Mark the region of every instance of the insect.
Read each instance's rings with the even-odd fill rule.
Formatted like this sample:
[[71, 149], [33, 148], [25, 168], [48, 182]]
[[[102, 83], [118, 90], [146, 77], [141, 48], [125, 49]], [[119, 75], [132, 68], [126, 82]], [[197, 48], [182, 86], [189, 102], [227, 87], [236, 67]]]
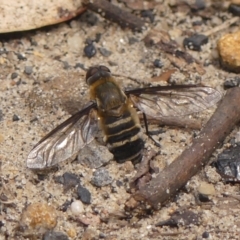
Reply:
[[184, 85], [162, 86], [150, 87], [128, 90], [124, 92], [119, 86], [111, 74], [110, 70], [106, 66], [92, 66], [87, 72], [86, 77], [86, 81], [90, 89], [90, 102], [81, 110], [61, 124], [43, 138], [32, 150], [28, 156], [27, 161], [27, 167], [34, 169], [42, 169], [50, 167], [70, 158], [93, 140], [99, 128], [103, 131], [105, 141], [110, 152], [112, 152], [116, 161], [122, 163], [129, 160], [135, 163], [141, 161], [144, 143], [141, 137], [141, 128], [136, 108], [141, 111], [144, 115], [157, 119], [164, 117], [171, 117], [190, 114], [210, 107], [216, 104], [221, 98], [221, 93], [212, 88], [193, 85]]

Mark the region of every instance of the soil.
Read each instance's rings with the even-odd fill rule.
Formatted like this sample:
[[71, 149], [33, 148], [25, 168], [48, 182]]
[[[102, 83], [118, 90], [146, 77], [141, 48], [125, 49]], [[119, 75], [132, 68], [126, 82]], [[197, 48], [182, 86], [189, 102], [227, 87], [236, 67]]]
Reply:
[[[37, 173], [26, 167], [27, 156], [36, 143], [51, 130], [84, 106], [89, 99], [88, 88], [85, 82], [85, 69], [98, 64], [108, 66], [112, 72], [120, 76], [115, 78], [124, 89], [148, 84], [155, 85], [159, 84], [166, 85], [167, 81], [156, 81], [153, 78], [172, 68], [170, 81], [181, 84], [200, 83], [214, 88], [224, 93], [223, 85], [226, 80], [238, 75], [221, 69], [216, 48], [218, 39], [225, 34], [238, 30], [238, 24], [230, 26], [209, 36], [208, 43], [202, 46], [201, 51], [185, 50], [201, 64], [206, 72], [189, 71], [173, 66], [166, 54], [155, 47], [147, 47], [143, 40], [151, 30], [167, 32], [171, 38], [181, 45], [184, 38], [195, 32], [203, 34], [233, 17], [227, 10], [228, 1], [205, 1], [206, 7], [200, 12], [191, 10], [188, 5], [174, 1], [156, 1], [157, 5], [153, 12], [155, 17], [152, 24], [147, 17], [147, 28], [141, 32], [124, 29], [94, 13], [88, 12], [65, 23], [26, 32], [1, 35], [0, 42], [0, 167], [1, 172], [0, 225], [0, 239], [41, 239], [43, 234], [48, 228], [52, 229], [52, 225], [47, 226], [43, 224], [28, 225], [25, 218], [28, 205], [39, 203], [51, 205], [57, 220], [54, 231], [65, 233], [71, 239], [165, 239], [240, 239], [240, 212], [238, 192], [240, 187], [236, 184], [225, 184], [214, 167], [210, 164], [200, 169], [198, 174], [192, 178], [182, 190], [158, 210], [149, 210], [142, 213], [135, 211], [126, 211], [125, 202], [130, 199], [129, 183], [136, 173], [134, 166], [129, 162], [120, 165], [114, 161], [102, 162], [110, 180], [106, 186], [96, 187], [91, 180], [97, 169], [78, 160], [60, 163], [58, 167], [47, 172]], [[199, 131], [166, 126], [153, 138], [161, 145], [160, 149], [144, 134], [145, 147], [153, 149], [160, 153], [154, 158], [153, 165], [161, 171], [175, 159], [185, 148], [191, 144], [191, 140]], [[91, 194], [91, 204], [83, 204], [82, 213], [75, 214], [67, 204], [79, 199], [77, 185], [66, 187], [64, 182], [58, 181], [66, 172], [73, 174]], [[178, 224], [178, 227], [156, 226], [156, 224], [169, 218], [174, 211], [184, 209], [190, 210], [199, 216], [199, 223]], [[211, 184], [216, 191], [209, 195], [209, 201], [205, 202], [198, 200], [198, 188], [203, 182]], [[216, 150], [209, 162], [214, 161], [222, 150], [230, 146], [238, 131], [237, 126], [223, 144], [221, 149]], [[203, 125], [214, 111], [214, 107], [191, 117], [201, 120]], [[84, 47], [92, 41], [97, 53], [89, 59], [84, 52]], [[111, 159], [107, 147], [102, 146], [103, 150], [99, 154], [100, 158]], [[103, 143], [98, 139], [89, 144], [89, 148], [95, 149]], [[155, 67], [153, 62], [157, 59], [161, 61], [162, 67]], [[159, 126], [149, 123], [150, 130], [159, 130]], [[119, 6], [131, 11], [122, 4], [113, 1]]]

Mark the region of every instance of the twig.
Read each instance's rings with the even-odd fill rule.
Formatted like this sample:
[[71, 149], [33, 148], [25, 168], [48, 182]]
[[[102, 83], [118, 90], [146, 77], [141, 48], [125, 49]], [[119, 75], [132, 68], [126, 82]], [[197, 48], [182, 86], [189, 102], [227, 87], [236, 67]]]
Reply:
[[[196, 130], [200, 130], [202, 126], [202, 124], [200, 120], [177, 116], [173, 118], [174, 117], [162, 117], [158, 119], [154, 118], [154, 119], [147, 116], [148, 123], [161, 125], [162, 126], [168, 126], [184, 128]], [[143, 118], [141, 113], [139, 116], [140, 120], [144, 119]]]
[[173, 162], [158, 175], [135, 193], [134, 197], [138, 200], [145, 200], [155, 208], [159, 208], [161, 204], [177, 193], [187, 182], [194, 175], [207, 163], [211, 155], [215, 150], [218, 147], [240, 119], [240, 88], [233, 88], [228, 90], [224, 98], [211, 118], [207, 123], [200, 133], [198, 137], [194, 139], [192, 145], [187, 149]]
[[122, 28], [128, 27], [132, 29], [133, 30], [141, 31], [144, 27], [144, 23], [141, 19], [134, 15], [129, 12], [125, 11], [118, 7], [105, 0], [83, 0], [83, 4], [89, 9], [97, 13], [101, 13], [102, 17], [119, 24]]
[[238, 15], [237, 17], [234, 17], [228, 20], [222, 24], [213, 28], [208, 31], [207, 30], [204, 34], [203, 32], [204, 35], [209, 36], [222, 30], [229, 28], [229, 26], [235, 23], [239, 20], [239, 19]]

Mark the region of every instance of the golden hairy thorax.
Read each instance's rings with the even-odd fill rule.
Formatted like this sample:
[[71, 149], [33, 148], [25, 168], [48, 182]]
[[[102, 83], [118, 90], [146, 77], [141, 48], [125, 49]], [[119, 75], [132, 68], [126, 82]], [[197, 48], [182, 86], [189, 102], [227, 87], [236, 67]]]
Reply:
[[123, 91], [122, 91], [114, 80], [114, 79], [110, 77], [108, 78], [105, 77], [100, 79], [94, 83], [90, 86], [90, 95], [92, 100], [96, 100], [98, 107], [99, 115], [112, 116], [120, 116], [127, 107], [127, 98]]

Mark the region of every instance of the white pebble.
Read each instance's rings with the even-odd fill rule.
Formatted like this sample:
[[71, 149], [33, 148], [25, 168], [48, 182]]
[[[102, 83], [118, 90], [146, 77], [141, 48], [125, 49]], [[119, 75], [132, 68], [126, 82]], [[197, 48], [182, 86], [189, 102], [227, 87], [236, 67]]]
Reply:
[[81, 214], [84, 210], [84, 208], [82, 202], [78, 200], [77, 200], [71, 203], [71, 210], [74, 215], [76, 215]]

